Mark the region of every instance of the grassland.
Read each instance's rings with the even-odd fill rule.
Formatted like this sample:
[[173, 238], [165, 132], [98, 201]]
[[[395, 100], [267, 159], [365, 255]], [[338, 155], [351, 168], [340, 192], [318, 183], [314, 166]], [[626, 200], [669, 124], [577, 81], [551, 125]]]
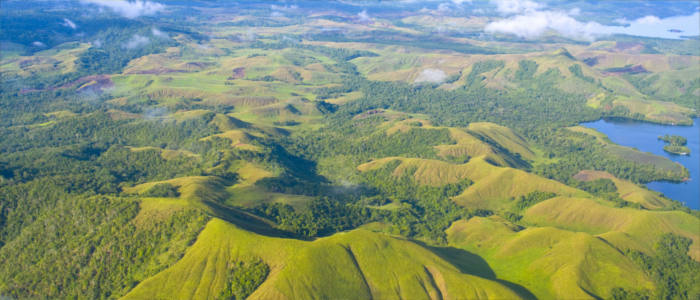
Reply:
[[[426, 249], [409, 241], [361, 230], [340, 234], [310, 242], [266, 237], [242, 230], [221, 220], [214, 219], [207, 226], [194, 244], [177, 264], [157, 275], [144, 281], [126, 295], [126, 299], [151, 299], [174, 298], [206, 299], [216, 297], [225, 284], [226, 267], [230, 262], [254, 257], [261, 259], [270, 266], [270, 274], [260, 287], [251, 295], [251, 299], [304, 298], [310, 297], [333, 298], [430, 298], [458, 299], [465, 298], [522, 298], [516, 292], [501, 283], [461, 272], [458, 268]], [[393, 272], [386, 272], [388, 266]]]
[[[206, 4], [189, 11], [173, 1], [161, 15], [137, 18], [110, 29], [128, 39], [144, 33], [155, 46], [158, 31], [167, 32], [160, 50], [147, 49], [105, 74], [82, 70], [80, 62], [97, 58], [110, 47], [120, 53], [139, 52], [118, 41], [108, 45], [107, 37], [75, 34], [77, 40], [25, 56], [18, 51], [0, 54], [0, 85], [0, 144], [0, 260], [5, 262], [0, 282], [0, 297], [44, 298], [214, 299], [248, 272], [250, 262], [266, 266], [262, 283], [248, 279], [252, 299], [608, 299], [615, 288], [656, 293], [663, 288], [630, 254], [635, 250], [652, 257], [659, 253], [654, 243], [669, 232], [692, 241], [688, 255], [700, 263], [700, 223], [697, 212], [680, 209], [673, 201], [630, 181], [639, 178], [579, 164], [561, 172], [565, 179], [535, 168], [567, 159], [542, 145], [546, 139], [565, 131], [563, 144], [586, 140], [604, 150], [585, 157], [616, 159], [674, 175], [685, 171], [668, 159], [614, 144], [604, 134], [581, 126], [565, 127], [609, 115], [670, 124], [687, 124], [697, 112], [699, 57], [654, 52], [645, 44], [610, 40], [586, 43], [554, 38], [543, 43], [493, 36], [495, 40], [467, 37], [497, 16], [454, 17], [445, 12], [341, 12], [321, 0], [310, 16], [296, 5], [262, 5], [245, 2]], [[362, 177], [391, 164], [397, 188], [416, 192], [401, 198], [381, 190], [386, 187]], [[622, 202], [576, 188], [576, 181], [611, 180]], [[522, 205], [530, 194], [543, 197]], [[64, 199], [56, 205], [48, 200], [57, 195]], [[168, 194], [152, 195], [161, 186]]]
[[[610, 290], [616, 286], [634, 290], [653, 289], [654, 285], [641, 269], [617, 250], [602, 240], [586, 233], [568, 231], [550, 227], [534, 227], [519, 231], [514, 230], [513, 225], [502, 219], [496, 217], [486, 218], [475, 217], [467, 221], [456, 221], [447, 231], [450, 246], [464, 249], [481, 255], [493, 269], [498, 277], [527, 287], [537, 298], [572, 298], [589, 299], [610, 297]], [[617, 278], [613, 282], [609, 278]]]
[[[569, 187], [561, 183], [519, 170], [507, 167], [497, 167], [487, 162], [484, 157], [477, 157], [464, 164], [453, 164], [436, 160], [398, 158], [400, 157], [390, 157], [370, 162], [357, 167], [360, 171], [364, 171], [376, 169], [392, 161], [398, 160], [402, 163], [394, 170], [393, 175], [398, 178], [404, 175], [409, 175], [419, 184], [438, 186], [457, 182], [467, 178], [475, 183], [453, 199], [456, 203], [467, 208], [500, 209], [507, 207], [514, 198], [525, 195], [534, 191], [542, 191], [551, 192], [561, 195], [570, 195], [586, 196], [586, 192]], [[412, 174], [405, 173], [412, 170]]]
[[604, 171], [583, 170], [574, 176], [574, 179], [585, 181], [589, 181], [599, 179], [611, 179], [617, 188], [617, 192], [621, 198], [627, 201], [641, 204], [644, 208], [653, 209], [669, 207], [671, 205], [671, 201], [670, 201], [657, 192], [652, 191], [625, 180], [621, 180]]
[[[528, 88], [533, 82], [519, 82], [514, 77], [519, 67], [519, 63], [524, 60], [535, 62], [537, 66], [533, 76], [542, 75], [546, 72], [555, 72], [556, 77], [545, 78], [564, 91], [576, 94], [587, 95], [602, 93], [613, 96], [614, 100], [606, 105], [601, 105], [598, 98], [593, 97], [589, 102], [589, 106], [610, 110], [618, 106], [627, 110], [629, 115], [648, 121], [669, 124], [691, 124], [690, 116], [697, 114], [697, 103], [685, 99], [699, 93], [696, 84], [688, 80], [695, 77], [689, 75], [683, 79], [678, 75], [696, 73], [700, 64], [697, 59], [680, 56], [650, 55], [632, 55], [620, 53], [612, 53], [572, 47], [574, 56], [566, 49], [560, 49], [549, 53], [463, 56], [456, 53], [436, 53], [395, 46], [373, 47], [374, 52], [381, 54], [377, 57], [358, 58], [354, 61], [362, 73], [372, 80], [393, 81], [399, 80], [413, 83], [425, 69], [434, 69], [443, 71], [447, 77], [456, 76], [457, 80], [446, 82], [444, 78], [437, 82], [442, 88], [455, 89], [464, 86], [476, 63], [489, 60], [505, 62], [502, 67], [483, 73], [482, 84], [487, 87], [501, 89]], [[638, 64], [653, 70], [653, 75], [644, 75], [653, 85], [649, 87], [638, 84], [639, 80], [631, 83], [621, 74], [611, 74], [605, 71], [621, 64]], [[598, 64], [591, 67], [582, 61], [591, 57], [597, 58]], [[580, 74], [573, 74], [569, 68], [576, 65], [582, 70]], [[671, 86], [679, 86], [675, 89], [670, 89]]]
[[662, 233], [671, 232], [694, 240], [688, 254], [696, 260], [700, 260], [700, 250], [698, 241], [700, 238], [698, 218], [681, 211], [651, 211], [612, 207], [591, 199], [579, 198], [557, 197], [537, 204], [526, 211], [524, 217], [524, 222], [537, 226], [552, 226], [569, 230], [586, 232], [592, 234], [599, 235], [604, 238], [610, 236], [608, 242], [620, 249], [634, 249], [652, 254], [653, 243]]

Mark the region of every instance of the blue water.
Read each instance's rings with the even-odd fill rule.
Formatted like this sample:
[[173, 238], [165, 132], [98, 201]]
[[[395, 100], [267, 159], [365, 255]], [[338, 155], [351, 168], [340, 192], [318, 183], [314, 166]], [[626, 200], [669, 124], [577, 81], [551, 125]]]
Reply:
[[[648, 152], [668, 158], [683, 165], [690, 173], [690, 180], [682, 183], [662, 182], [652, 182], [647, 184], [648, 188], [662, 193], [669, 198], [683, 202], [687, 206], [694, 209], [700, 209], [700, 118], [695, 118], [693, 126], [677, 126], [661, 125], [643, 122], [607, 119], [581, 124], [586, 127], [595, 129], [607, 135], [614, 143], [635, 148], [641, 151]], [[663, 151], [664, 142], [657, 137], [665, 134], [678, 135], [687, 138], [688, 145], [692, 154], [688, 156], [682, 156], [670, 154]]]

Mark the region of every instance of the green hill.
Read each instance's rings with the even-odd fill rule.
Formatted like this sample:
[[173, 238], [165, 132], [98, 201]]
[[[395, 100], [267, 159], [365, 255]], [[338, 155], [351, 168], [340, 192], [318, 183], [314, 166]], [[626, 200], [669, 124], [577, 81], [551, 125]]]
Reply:
[[[606, 135], [580, 125], [608, 117], [687, 126], [700, 109], [700, 40], [693, 37], [670, 39], [623, 35], [588, 35], [592, 24], [626, 30], [644, 22], [667, 22], [697, 9], [687, 1], [491, 1], [112, 1], [0, 1], [0, 299], [663, 299], [696, 300], [700, 292], [700, 212], [645, 187], [646, 182], [696, 180], [684, 167], [666, 158], [615, 144]], [[533, 16], [546, 21], [556, 18], [576, 21], [548, 26], [501, 26], [533, 34], [525, 36], [492, 30], [497, 25], [518, 23]], [[630, 26], [615, 23], [628, 19]]]
[[379, 168], [385, 164], [397, 160], [402, 161], [393, 172], [394, 177], [399, 177], [405, 174], [411, 177], [419, 184], [438, 186], [458, 182], [464, 179], [468, 179], [475, 182], [460, 194], [452, 198], [459, 205], [470, 208], [495, 209], [508, 207], [514, 198], [528, 194], [535, 191], [550, 192], [561, 195], [570, 195], [587, 196], [586, 192], [572, 188], [561, 183], [538, 176], [521, 170], [505, 167], [498, 167], [489, 163], [482, 157], [477, 157], [464, 164], [455, 164], [434, 160], [390, 157], [374, 161], [358, 166], [359, 171], [365, 171]]
[[635, 290], [654, 290], [654, 284], [641, 268], [603, 240], [589, 234], [569, 231], [548, 227], [533, 227], [518, 232], [507, 221], [497, 218], [482, 218], [476, 217], [469, 220], [456, 222], [447, 230], [449, 244], [481, 255], [493, 269], [498, 277], [527, 287], [536, 296], [543, 299], [562, 298], [579, 298], [583, 299], [610, 298], [612, 288], [618, 287]]
[[214, 219], [207, 226], [180, 262], [155, 276], [144, 281], [126, 295], [124, 299], [170, 299], [177, 298], [200, 299], [216, 298], [227, 283], [227, 268], [232, 262], [259, 258], [269, 266], [270, 272], [264, 282], [250, 295], [250, 299], [305, 298], [338, 298], [355, 299], [378, 298], [409, 298], [413, 299], [430, 298], [462, 299], [467, 298], [501, 298], [516, 299], [522, 297], [501, 283], [461, 272], [457, 268], [426, 249], [409, 241], [361, 230], [338, 234], [311, 242], [266, 237], [244, 231], [224, 221]]
[[[550, 226], [604, 236], [611, 235], [610, 243], [621, 249], [636, 249], [644, 252], [651, 253], [655, 242], [663, 233], [674, 233], [694, 240], [688, 254], [696, 260], [700, 260], [700, 219], [689, 214], [679, 211], [652, 211], [612, 207], [601, 204], [591, 199], [579, 198], [556, 197], [542, 202], [531, 207], [525, 212], [524, 222], [538, 226]], [[624, 233], [622, 236], [616, 232]]]

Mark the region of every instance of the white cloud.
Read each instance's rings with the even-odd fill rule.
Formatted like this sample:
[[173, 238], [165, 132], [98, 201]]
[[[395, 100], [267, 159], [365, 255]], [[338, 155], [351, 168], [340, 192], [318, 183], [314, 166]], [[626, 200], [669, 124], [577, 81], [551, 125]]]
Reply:
[[655, 16], [646, 16], [632, 21], [624, 20], [619, 20], [627, 26], [605, 26], [602, 33], [607, 34], [623, 34], [654, 37], [678, 39], [684, 36], [696, 36], [700, 35], [700, 12], [696, 12], [691, 15], [685, 16], [676, 16], [665, 18], [659, 18]]
[[283, 5], [285, 6], [273, 4], [269, 6], [271, 11], [270, 16], [274, 18], [284, 17], [286, 12], [290, 13], [294, 13], [299, 11], [299, 9], [298, 5]]
[[134, 34], [131, 39], [121, 46], [126, 49], [134, 49], [143, 47], [149, 44], [151, 41], [149, 38], [138, 34]]
[[452, 0], [453, 3], [457, 5], [460, 5], [464, 3], [470, 3], [473, 1], [471, 0]]
[[142, 115], [143, 118], [147, 120], [164, 120], [164, 121], [169, 119], [168, 116], [170, 112], [169, 112], [167, 108], [163, 107], [155, 107], [153, 108], [149, 108], [144, 111]]
[[271, 7], [269, 8], [274, 11], [280, 10], [278, 11], [294, 11], [299, 9], [298, 5], [285, 5], [283, 6], [279, 5], [275, 5], [273, 4], [269, 6]]
[[34, 41], [33, 43], [32, 41], [32, 45], [38, 47], [45, 47], [46, 45], [42, 42], [38, 41]]
[[414, 81], [416, 83], [425, 82], [436, 83], [440, 83], [444, 81], [447, 76], [445, 72], [439, 69], [427, 68], [429, 69], [424, 69]]
[[64, 23], [61, 25], [67, 26], [65, 27], [70, 27], [72, 29], [76, 29], [77, 27], [77, 25], [73, 22], [70, 20], [66, 18], [63, 19]]
[[525, 12], [532, 12], [544, 7], [543, 5], [533, 1], [529, 0], [491, 0], [492, 3], [496, 4], [497, 8], [497, 11], [503, 14], [517, 14]]
[[451, 11], [450, 4], [448, 3], [440, 3], [437, 8], [437, 12], [442, 13], [447, 13]]
[[152, 27], [151, 32], [153, 36], [164, 39], [168, 39], [170, 38], [168, 34], [162, 31], [155, 27]]
[[[567, 38], [591, 41], [600, 36], [614, 34], [622, 34], [668, 38], [678, 38], [682, 35], [698, 35], [700, 19], [700, 14], [696, 13], [690, 16], [678, 16], [661, 19], [655, 16], [646, 16], [635, 20], [617, 19], [616, 22], [626, 26], [608, 26], [595, 22], [580, 22], [571, 16], [579, 12], [578, 10], [560, 11], [527, 10], [522, 13], [487, 24], [484, 30], [489, 33], [499, 33], [512, 34], [523, 38], [532, 39], [537, 38], [548, 32], [555, 32]], [[670, 31], [670, 29], [678, 29], [682, 32]]]
[[661, 23], [661, 19], [655, 16], [649, 15], [644, 17], [643, 17], [636, 20], [639, 24], [657, 24]]
[[504, 33], [513, 34], [520, 37], [530, 39], [539, 37], [549, 30], [555, 31], [566, 37], [571, 38], [589, 40], [593, 40], [595, 34], [603, 29], [604, 25], [594, 22], [583, 23], [578, 21], [564, 12], [550, 11], [532, 11], [524, 14], [493, 22], [484, 27], [486, 32], [495, 33]]
[[127, 18], [135, 18], [141, 16], [153, 15], [165, 9], [165, 5], [160, 3], [143, 0], [128, 1], [126, 0], [79, 0], [84, 3], [95, 4], [102, 7], [106, 7]]
[[616, 18], [618, 19], [614, 19], [613, 22], [619, 24], [624, 25], [628, 25], [632, 22], [630, 21], [625, 18]]
[[368, 14], [366, 10], [363, 10], [363, 11], [357, 14], [359, 21], [363, 22], [367, 22], [371, 21], [371, 19]]

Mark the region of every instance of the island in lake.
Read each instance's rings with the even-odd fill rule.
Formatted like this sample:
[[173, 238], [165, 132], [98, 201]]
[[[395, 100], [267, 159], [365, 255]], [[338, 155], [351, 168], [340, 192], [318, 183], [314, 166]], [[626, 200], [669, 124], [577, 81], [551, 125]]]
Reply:
[[669, 135], [667, 134], [663, 136], [659, 136], [659, 140], [661, 140], [667, 143], [663, 148], [664, 151], [674, 154], [681, 155], [690, 155], [690, 149], [686, 145], [688, 140], [684, 137], [676, 135]]

